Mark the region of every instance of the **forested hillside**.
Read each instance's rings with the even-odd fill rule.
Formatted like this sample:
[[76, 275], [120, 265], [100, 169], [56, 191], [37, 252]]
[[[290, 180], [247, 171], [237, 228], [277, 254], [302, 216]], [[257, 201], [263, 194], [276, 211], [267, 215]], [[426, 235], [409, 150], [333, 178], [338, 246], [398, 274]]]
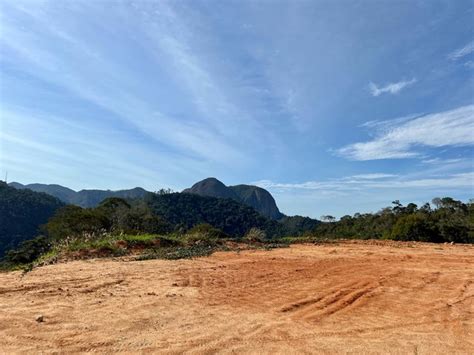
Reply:
[[234, 237], [241, 237], [249, 230], [254, 227], [265, 231], [268, 237], [276, 237], [284, 234], [282, 225], [277, 222], [265, 217], [252, 208], [231, 199], [225, 199], [186, 193], [172, 193], [170, 194], [150, 194], [145, 197], [145, 202], [155, 214], [161, 216], [167, 221], [179, 228], [187, 229], [197, 224], [203, 223], [207, 223], [221, 230], [227, 234]]
[[23, 241], [35, 237], [39, 232], [39, 226], [47, 222], [50, 217], [61, 207], [65, 205], [60, 200], [52, 196], [42, 193], [34, 192], [30, 190], [18, 190], [0, 181], [0, 256], [2, 256], [6, 250], [13, 248]]
[[43, 192], [56, 197], [66, 204], [73, 204], [78, 206], [87, 208], [90, 207], [95, 207], [102, 201], [107, 198], [116, 197], [127, 199], [136, 198], [140, 198], [147, 194], [148, 192], [142, 188], [138, 187], [132, 189], [112, 191], [113, 190], [101, 190], [95, 189], [75, 191], [63, 186], [55, 184], [37, 184], [39, 183], [25, 185], [15, 182], [9, 183], [9, 185], [18, 189], [28, 189], [37, 192]]

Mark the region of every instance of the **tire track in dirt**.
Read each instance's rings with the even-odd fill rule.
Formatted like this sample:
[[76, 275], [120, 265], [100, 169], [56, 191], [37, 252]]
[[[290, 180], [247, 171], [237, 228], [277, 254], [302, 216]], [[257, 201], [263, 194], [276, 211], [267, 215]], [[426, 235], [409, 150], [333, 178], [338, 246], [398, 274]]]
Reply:
[[[411, 353], [415, 349], [420, 353], [474, 353], [474, 247], [372, 242], [368, 241], [314, 246], [299, 245], [270, 251], [226, 252], [216, 253], [209, 257], [175, 261], [154, 260], [137, 262], [119, 262], [106, 260], [78, 261], [36, 269], [21, 278], [18, 273], [0, 274], [0, 352], [13, 353], [49, 352], [200, 353], [344, 353], [350, 351], [357, 353]], [[44, 323], [37, 323], [34, 318], [39, 314], [46, 316]]]

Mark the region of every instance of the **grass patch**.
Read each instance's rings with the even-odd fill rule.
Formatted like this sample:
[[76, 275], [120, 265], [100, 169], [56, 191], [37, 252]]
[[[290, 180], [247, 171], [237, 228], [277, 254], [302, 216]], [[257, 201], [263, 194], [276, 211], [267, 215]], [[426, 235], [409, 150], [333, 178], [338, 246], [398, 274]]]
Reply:
[[136, 260], [166, 259], [167, 260], [189, 259], [198, 257], [209, 256], [218, 249], [210, 246], [196, 245], [195, 246], [181, 247], [175, 247], [163, 248], [156, 250], [152, 252], [145, 253], [137, 257]]
[[125, 243], [126, 248], [151, 248], [155, 249], [156, 248], [176, 246], [181, 243], [177, 240], [167, 236], [167, 237], [157, 235], [147, 234], [141, 235], [125, 235], [117, 237], [117, 244], [121, 244]]
[[[265, 239], [259, 235], [238, 240], [224, 238], [213, 230], [208, 231], [209, 227], [205, 225], [183, 234], [170, 234], [165, 236], [153, 234], [121, 235], [104, 234], [99, 236], [87, 236], [62, 239], [53, 243], [48, 249], [44, 248], [41, 254], [34, 259], [17, 262], [6, 262], [0, 263], [0, 271], [22, 270], [28, 271], [35, 267], [52, 264], [62, 261], [82, 259], [136, 255], [135, 260], [165, 259], [170, 260], [187, 259], [208, 256], [217, 251], [236, 251], [253, 249], [262, 250], [271, 250], [277, 248], [288, 247], [292, 244], [301, 243], [323, 243], [328, 241], [313, 236], [297, 237], [289, 237], [274, 239]], [[23, 254], [22, 250], [16, 254], [12, 254], [19, 259]], [[31, 248], [24, 248], [27, 252]], [[36, 242], [43, 242], [41, 239]], [[253, 233], [258, 234], [258, 230]]]
[[286, 237], [280, 238], [274, 241], [280, 244], [284, 244], [288, 245], [293, 244], [303, 244], [307, 243], [314, 244], [324, 243], [330, 241], [330, 239], [324, 238], [320, 238], [313, 236], [303, 236], [299, 237]]

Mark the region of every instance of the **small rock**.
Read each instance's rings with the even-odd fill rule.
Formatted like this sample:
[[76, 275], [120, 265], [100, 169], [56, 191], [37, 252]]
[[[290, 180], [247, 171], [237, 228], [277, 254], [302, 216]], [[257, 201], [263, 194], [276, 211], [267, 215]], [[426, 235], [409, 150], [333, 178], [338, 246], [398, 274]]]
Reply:
[[40, 323], [43, 322], [44, 322], [44, 316], [42, 315], [40, 315], [36, 317], [36, 322]]

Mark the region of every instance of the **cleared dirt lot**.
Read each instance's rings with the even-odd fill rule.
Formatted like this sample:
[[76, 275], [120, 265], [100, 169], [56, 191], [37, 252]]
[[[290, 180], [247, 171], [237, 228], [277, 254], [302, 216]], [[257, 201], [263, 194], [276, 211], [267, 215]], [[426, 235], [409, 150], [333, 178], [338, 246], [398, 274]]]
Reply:
[[[381, 353], [474, 353], [474, 246], [364, 242], [318, 245], [300, 245], [270, 251], [222, 252], [209, 257], [190, 260], [168, 261], [159, 260], [141, 261], [94, 260], [73, 262], [38, 268], [23, 276], [19, 273], [0, 274], [0, 352], [75, 352], [94, 351], [103, 352], [232, 353], [331, 353], [338, 352]], [[34, 320], [38, 315], [44, 315], [43, 323]]]

